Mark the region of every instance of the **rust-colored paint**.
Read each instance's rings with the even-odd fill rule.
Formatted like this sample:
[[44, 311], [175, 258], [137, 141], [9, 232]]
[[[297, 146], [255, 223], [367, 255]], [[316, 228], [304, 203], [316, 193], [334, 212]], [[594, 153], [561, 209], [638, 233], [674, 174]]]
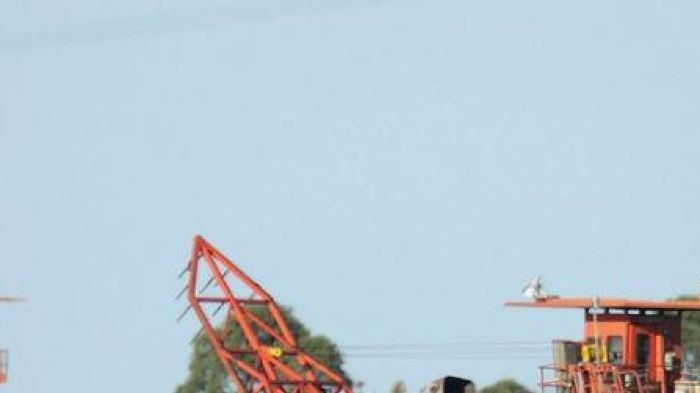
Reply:
[[[8, 354], [7, 350], [0, 350], [0, 384], [5, 384], [8, 379]], [[0, 302], [15, 302], [24, 301], [25, 299], [21, 297], [4, 296], [0, 296]]]
[[[299, 347], [279, 307], [270, 295], [228, 258], [200, 236], [195, 236], [188, 268], [189, 276], [187, 291], [188, 301], [201, 323], [209, 341], [215, 350], [224, 369], [238, 392], [245, 393], [354, 393], [342, 377]], [[204, 306], [210, 303], [219, 304], [226, 312], [223, 326], [219, 327], [205, 311]], [[233, 325], [240, 327], [245, 342], [233, 343], [228, 339]], [[203, 295], [204, 289], [209, 288], [213, 282], [216, 287], [216, 295]], [[246, 297], [237, 291], [244, 287], [252, 296]], [[250, 310], [254, 307], [265, 316], [258, 315]], [[202, 285], [201, 278], [204, 274], [208, 280]]]
[[[597, 331], [599, 344], [606, 346], [612, 336], [622, 338], [623, 357], [619, 363], [598, 365], [594, 364], [572, 365], [572, 372], [579, 373], [583, 372], [590, 376], [626, 372], [631, 372], [650, 387], [656, 386], [661, 393], [673, 393], [673, 382], [681, 376], [678, 366], [668, 371], [665, 366], [665, 356], [672, 354], [677, 360], [682, 359], [683, 352], [681, 338], [681, 319], [683, 311], [700, 311], [700, 300], [676, 301], [656, 301], [606, 298], [598, 299], [598, 308], [594, 310], [594, 300], [590, 298], [566, 298], [552, 297], [530, 302], [509, 302], [504, 305], [511, 307], [579, 309], [584, 310], [584, 336], [582, 342], [594, 342]], [[619, 388], [625, 390], [615, 381], [608, 387], [599, 387], [602, 391]], [[542, 386], [554, 386], [542, 381]], [[646, 364], [639, 363], [646, 358]], [[647, 343], [647, 350], [642, 353]]]
[[0, 350], [0, 383], [4, 383], [3, 384], [7, 382], [8, 374], [7, 376], [8, 370], [8, 366], [7, 362], [8, 358], [8, 354], [6, 350]]
[[[600, 308], [615, 309], [663, 310], [678, 311], [700, 311], [700, 299], [696, 300], [672, 301], [658, 301], [610, 298], [602, 298], [598, 300]], [[506, 306], [511, 307], [544, 308], [593, 309], [593, 298], [570, 298], [550, 297], [541, 300], [524, 302], [518, 301], [505, 303]]]

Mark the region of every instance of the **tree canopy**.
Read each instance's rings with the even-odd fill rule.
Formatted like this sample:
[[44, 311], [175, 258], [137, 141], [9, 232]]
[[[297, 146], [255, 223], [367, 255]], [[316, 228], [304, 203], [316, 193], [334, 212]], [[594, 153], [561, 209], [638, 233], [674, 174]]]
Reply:
[[[193, 348], [189, 368], [189, 374], [186, 380], [176, 388], [176, 393], [231, 393], [235, 391], [219, 361], [217, 354], [205, 334], [200, 334], [193, 342]], [[298, 346], [338, 373], [350, 384], [351, 380], [347, 372], [343, 369], [344, 359], [337, 345], [328, 337], [321, 335], [314, 335], [299, 319], [295, 317], [291, 309], [283, 306], [282, 312], [292, 333], [296, 338]], [[244, 341], [242, 332], [237, 324], [233, 324], [226, 344], [234, 348]], [[267, 320], [269, 315], [261, 310], [254, 308], [250, 310], [260, 317]]]
[[479, 393], [533, 393], [530, 389], [521, 384], [515, 380], [510, 378], [502, 379], [491, 385], [484, 387], [479, 390]]
[[400, 380], [396, 381], [396, 383], [395, 381], [390, 390], [390, 393], [407, 393], [407, 387], [404, 381]]

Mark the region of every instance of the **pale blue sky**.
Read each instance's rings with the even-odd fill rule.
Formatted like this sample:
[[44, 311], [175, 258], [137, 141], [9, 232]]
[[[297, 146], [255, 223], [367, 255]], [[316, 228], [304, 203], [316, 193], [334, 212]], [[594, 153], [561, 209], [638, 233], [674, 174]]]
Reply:
[[[199, 329], [193, 317], [178, 325], [173, 320], [185, 304], [171, 300], [182, 284], [174, 279], [186, 260], [192, 235], [202, 232], [311, 326], [344, 344], [540, 340], [580, 336], [579, 313], [506, 310], [501, 307], [533, 274], [543, 273], [551, 290], [571, 295], [605, 294], [662, 298], [696, 288], [700, 253], [700, 31], [698, 2], [425, 1], [250, 0], [246, 1], [66, 1], [6, 0], [0, 3], [0, 242], [3, 250], [0, 292], [29, 296], [30, 302], [0, 308], [0, 346], [12, 347], [11, 381], [6, 393], [79, 393], [170, 392], [186, 376], [190, 337]], [[349, 359], [350, 373], [368, 384], [368, 393], [386, 393], [393, 379], [404, 378], [414, 392], [425, 382], [446, 372], [471, 377], [480, 385], [511, 375], [534, 387], [542, 360], [415, 360]]]

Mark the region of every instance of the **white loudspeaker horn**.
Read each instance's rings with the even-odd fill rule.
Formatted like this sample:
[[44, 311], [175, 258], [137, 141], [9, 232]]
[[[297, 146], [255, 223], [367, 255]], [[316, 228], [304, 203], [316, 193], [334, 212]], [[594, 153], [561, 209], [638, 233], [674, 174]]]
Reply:
[[523, 289], [522, 292], [525, 297], [538, 301], [539, 300], [544, 300], [547, 298], [547, 294], [544, 292], [541, 277], [540, 275], [536, 275]]

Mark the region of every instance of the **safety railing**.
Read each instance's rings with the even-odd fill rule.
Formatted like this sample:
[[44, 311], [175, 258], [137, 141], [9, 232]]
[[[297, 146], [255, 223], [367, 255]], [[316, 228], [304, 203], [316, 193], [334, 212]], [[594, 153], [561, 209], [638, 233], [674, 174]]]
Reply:
[[540, 376], [540, 380], [539, 387], [541, 388], [541, 392], [544, 393], [549, 389], [554, 388], [557, 393], [567, 393], [571, 392], [573, 385], [568, 371], [568, 367], [550, 364], [548, 365], [539, 366]]
[[624, 368], [619, 366], [607, 364], [596, 365], [588, 363], [572, 364], [559, 366], [551, 365], [540, 366], [540, 381], [539, 385], [543, 393], [552, 388], [558, 393], [647, 393], [648, 384], [642, 374], [634, 368]]

